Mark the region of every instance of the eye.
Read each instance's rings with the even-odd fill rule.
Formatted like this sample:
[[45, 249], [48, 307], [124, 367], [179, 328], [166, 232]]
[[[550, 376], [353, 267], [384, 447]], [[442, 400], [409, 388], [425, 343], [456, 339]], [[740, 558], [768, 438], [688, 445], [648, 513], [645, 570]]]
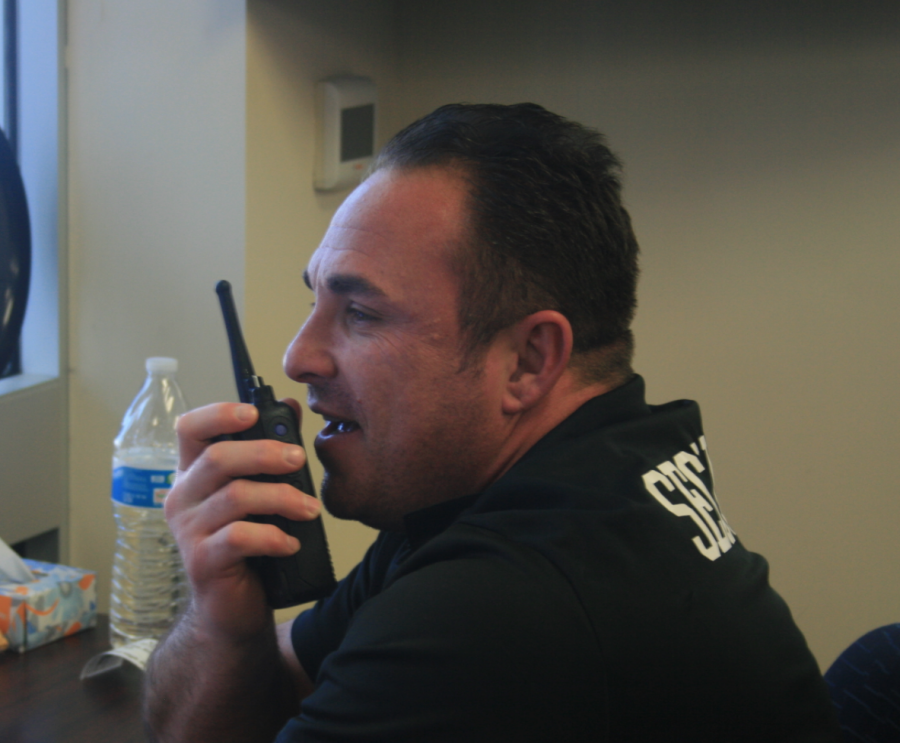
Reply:
[[349, 321], [356, 324], [364, 324], [376, 321], [376, 317], [355, 307], [351, 306], [346, 309], [346, 314]]

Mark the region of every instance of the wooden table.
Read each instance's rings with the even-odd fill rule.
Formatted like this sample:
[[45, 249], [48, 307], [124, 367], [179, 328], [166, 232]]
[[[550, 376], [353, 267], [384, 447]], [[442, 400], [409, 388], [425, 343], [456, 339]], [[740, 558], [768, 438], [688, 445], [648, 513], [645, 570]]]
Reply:
[[79, 675], [86, 662], [95, 655], [109, 649], [108, 618], [101, 614], [96, 627], [21, 654], [13, 652], [0, 653], [0, 741], [6, 743], [142, 743], [146, 741], [141, 720], [140, 708], [142, 673], [129, 664], [82, 682]]

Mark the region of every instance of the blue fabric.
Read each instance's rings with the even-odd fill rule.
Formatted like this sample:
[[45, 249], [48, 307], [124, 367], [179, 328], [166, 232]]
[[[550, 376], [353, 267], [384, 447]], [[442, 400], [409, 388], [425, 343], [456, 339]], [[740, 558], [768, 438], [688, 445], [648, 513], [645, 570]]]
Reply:
[[858, 640], [841, 654], [825, 675], [846, 742], [851, 743], [878, 743], [900, 741], [900, 622], [873, 630]]

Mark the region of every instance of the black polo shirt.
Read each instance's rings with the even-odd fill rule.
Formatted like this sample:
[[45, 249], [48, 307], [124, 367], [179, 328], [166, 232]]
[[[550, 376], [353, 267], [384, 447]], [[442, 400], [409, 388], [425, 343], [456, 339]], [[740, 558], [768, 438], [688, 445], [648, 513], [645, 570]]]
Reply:
[[316, 689], [280, 734], [279, 741], [793, 741], [838, 743], [840, 737], [821, 674], [784, 602], [769, 586], [766, 560], [745, 550], [723, 516], [715, 498], [698, 406], [689, 400], [651, 407], [644, 402], [644, 382], [639, 379], [590, 401], [550, 433], [486, 491], [409, 514], [404, 533], [381, 533], [362, 561], [331, 596], [297, 618], [291, 631], [295, 650]]

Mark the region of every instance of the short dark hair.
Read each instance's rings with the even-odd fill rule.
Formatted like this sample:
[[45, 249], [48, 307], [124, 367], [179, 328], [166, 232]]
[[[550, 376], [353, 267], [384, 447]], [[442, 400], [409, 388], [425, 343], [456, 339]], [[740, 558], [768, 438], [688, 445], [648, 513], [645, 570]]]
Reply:
[[460, 104], [445, 105], [397, 133], [375, 159], [372, 172], [384, 168], [415, 169], [434, 166], [458, 168], [469, 184], [473, 238], [455, 258], [460, 280], [460, 326], [472, 352], [488, 344], [499, 331], [542, 309], [559, 310], [572, 324], [574, 338], [573, 363], [588, 381], [630, 376], [633, 338], [630, 328], [636, 305], [638, 247], [628, 214], [621, 201], [621, 164], [598, 132], [550, 112], [534, 103], [514, 105]]

